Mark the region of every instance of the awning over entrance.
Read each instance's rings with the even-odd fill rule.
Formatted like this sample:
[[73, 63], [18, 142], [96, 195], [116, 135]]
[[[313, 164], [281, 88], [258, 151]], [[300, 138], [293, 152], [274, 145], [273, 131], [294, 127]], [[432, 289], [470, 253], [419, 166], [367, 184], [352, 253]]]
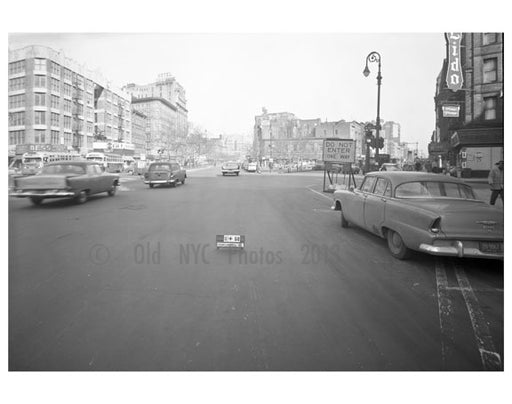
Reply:
[[451, 137], [451, 146], [454, 148], [459, 148], [464, 146], [468, 147], [473, 146], [502, 147], [503, 147], [503, 127], [499, 128], [483, 128], [461, 129], [456, 131]]

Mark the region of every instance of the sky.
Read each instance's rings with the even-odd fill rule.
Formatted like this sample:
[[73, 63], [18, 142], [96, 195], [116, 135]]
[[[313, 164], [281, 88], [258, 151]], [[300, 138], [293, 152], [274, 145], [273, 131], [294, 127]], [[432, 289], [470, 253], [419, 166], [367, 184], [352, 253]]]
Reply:
[[432, 132], [435, 128], [434, 100], [436, 79], [441, 69], [445, 53], [444, 33], [385, 33], [381, 34], [349, 33], [206, 34], [82, 33], [9, 33], [9, 50], [31, 45], [44, 45], [63, 52], [67, 56], [91, 69], [99, 69], [106, 78], [119, 87], [127, 83], [146, 84], [155, 81], [159, 73], [170, 72], [186, 90], [189, 121], [207, 130], [209, 135], [228, 134], [252, 134], [255, 115], [259, 115], [265, 106], [269, 112], [290, 112], [303, 119], [372, 121], [377, 117], [377, 63], [370, 63], [370, 76], [362, 75], [367, 55], [375, 50], [381, 55], [382, 77], [380, 112], [381, 120], [400, 122], [402, 141], [414, 143], [418, 141], [420, 150], [426, 151]]

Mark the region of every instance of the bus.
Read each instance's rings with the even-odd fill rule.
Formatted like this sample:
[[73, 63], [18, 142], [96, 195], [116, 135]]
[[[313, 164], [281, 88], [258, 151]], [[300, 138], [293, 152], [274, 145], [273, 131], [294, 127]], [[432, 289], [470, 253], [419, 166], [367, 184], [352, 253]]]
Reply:
[[111, 172], [115, 172], [119, 173], [123, 171], [124, 165], [124, 161], [123, 156], [117, 154], [97, 152], [91, 152], [86, 155], [86, 159], [92, 161], [101, 162], [106, 171]]
[[34, 175], [40, 172], [45, 164], [56, 161], [69, 160], [77, 160], [82, 158], [78, 153], [58, 152], [27, 152], [22, 155], [21, 168], [21, 175]]

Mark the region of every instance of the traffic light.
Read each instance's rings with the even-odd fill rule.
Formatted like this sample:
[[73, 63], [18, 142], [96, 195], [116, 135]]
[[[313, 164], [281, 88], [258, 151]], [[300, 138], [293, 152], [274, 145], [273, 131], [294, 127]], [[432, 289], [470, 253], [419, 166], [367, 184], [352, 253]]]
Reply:
[[375, 148], [375, 138], [373, 135], [371, 130], [367, 130], [365, 133], [365, 140], [366, 144], [373, 148]]
[[379, 137], [378, 139], [378, 143], [377, 145], [379, 149], [382, 149], [384, 146], [384, 139], [383, 137]]

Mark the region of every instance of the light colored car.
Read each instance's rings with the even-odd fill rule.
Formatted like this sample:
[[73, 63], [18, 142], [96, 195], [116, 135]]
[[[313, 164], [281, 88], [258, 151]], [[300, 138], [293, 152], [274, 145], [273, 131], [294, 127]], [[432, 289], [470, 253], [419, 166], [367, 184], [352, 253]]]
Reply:
[[224, 176], [228, 174], [233, 174], [238, 176], [240, 172], [240, 164], [236, 162], [228, 162], [223, 164], [221, 168], [222, 174]]
[[115, 195], [117, 187], [119, 184], [119, 175], [105, 172], [101, 164], [99, 163], [87, 161], [63, 161], [48, 164], [43, 167], [41, 173], [34, 175], [25, 177], [21, 177], [14, 180], [14, 189], [10, 195], [15, 197], [24, 198], [29, 198], [34, 205], [38, 205], [42, 203], [44, 199], [53, 198], [74, 198], [77, 203], [85, 203], [90, 195], [106, 192], [111, 196]]
[[407, 259], [413, 250], [435, 255], [461, 257], [503, 259], [503, 232], [504, 224], [503, 213], [483, 201], [477, 200], [471, 187], [462, 180], [430, 173], [397, 171], [393, 172], [370, 172], [365, 176], [361, 186], [356, 189], [338, 190], [333, 193], [334, 202], [333, 209], [341, 212], [341, 226], [345, 228], [352, 224], [367, 230], [387, 240], [390, 253], [398, 259]]

